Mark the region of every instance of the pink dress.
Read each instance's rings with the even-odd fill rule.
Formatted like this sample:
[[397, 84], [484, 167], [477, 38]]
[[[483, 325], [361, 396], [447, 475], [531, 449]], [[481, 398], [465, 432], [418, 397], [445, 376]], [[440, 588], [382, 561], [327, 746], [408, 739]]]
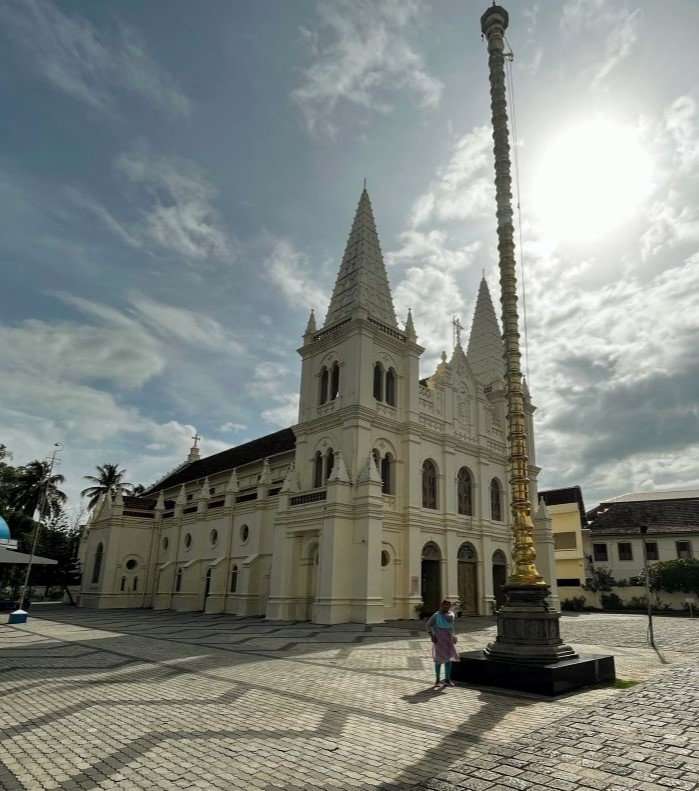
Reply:
[[427, 623], [427, 630], [437, 639], [432, 644], [432, 655], [434, 662], [441, 664], [446, 662], [459, 661], [459, 658], [454, 641], [454, 625], [455, 617], [452, 611], [445, 614], [440, 611], [436, 611], [430, 618]]

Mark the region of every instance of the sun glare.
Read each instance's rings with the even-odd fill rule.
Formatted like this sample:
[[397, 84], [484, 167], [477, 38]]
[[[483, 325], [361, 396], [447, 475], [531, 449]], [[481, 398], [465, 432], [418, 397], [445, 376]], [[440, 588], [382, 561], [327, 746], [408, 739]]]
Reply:
[[603, 236], [633, 216], [639, 205], [651, 190], [651, 162], [649, 156], [640, 143], [636, 129], [607, 121], [596, 120], [580, 124], [565, 131], [545, 149], [534, 185], [534, 208], [546, 234], [558, 240], [591, 241]]

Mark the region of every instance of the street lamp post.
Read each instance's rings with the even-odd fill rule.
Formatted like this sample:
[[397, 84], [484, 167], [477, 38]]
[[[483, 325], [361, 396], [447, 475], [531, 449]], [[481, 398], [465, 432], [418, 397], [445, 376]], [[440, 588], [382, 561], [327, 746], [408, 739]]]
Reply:
[[648, 639], [651, 646], [655, 649], [652, 608], [651, 593], [647, 546], [646, 538], [648, 529], [648, 525], [642, 524], [640, 528], [642, 538], [644, 565], [644, 573], [646, 593], [647, 603], [648, 631]]
[[51, 478], [57, 455], [62, 447], [62, 443], [56, 442], [49, 461], [48, 468], [38, 502], [38, 516], [35, 526], [30, 554], [26, 569], [24, 581], [22, 588], [18, 606], [15, 612], [19, 613], [23, 612], [23, 606], [26, 598], [30, 576], [39, 536], [42, 524], [43, 514], [47, 500], [49, 483]]

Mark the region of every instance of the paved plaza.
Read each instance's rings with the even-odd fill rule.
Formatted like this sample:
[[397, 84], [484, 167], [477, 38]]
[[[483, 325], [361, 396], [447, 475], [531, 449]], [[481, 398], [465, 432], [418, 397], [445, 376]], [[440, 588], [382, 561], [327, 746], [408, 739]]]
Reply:
[[[0, 789], [8, 789], [354, 789], [510, 790], [515, 789], [591, 789], [655, 791], [699, 789], [699, 619], [656, 618], [657, 652], [647, 648], [643, 616], [590, 614], [563, 616], [562, 627], [566, 639], [583, 652], [613, 651], [620, 678], [643, 682], [628, 689], [596, 689], [554, 700], [461, 687], [431, 693], [432, 665], [423, 623], [401, 622], [375, 626], [287, 624], [225, 616], [142, 611], [96, 611], [38, 606], [26, 627], [0, 626]], [[492, 619], [476, 618], [458, 624], [461, 649], [481, 648], [494, 632]]]

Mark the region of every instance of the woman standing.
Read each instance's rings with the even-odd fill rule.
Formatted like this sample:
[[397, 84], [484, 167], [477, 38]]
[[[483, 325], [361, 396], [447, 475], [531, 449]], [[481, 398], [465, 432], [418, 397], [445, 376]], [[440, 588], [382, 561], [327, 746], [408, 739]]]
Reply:
[[432, 654], [435, 665], [436, 680], [434, 690], [440, 689], [441, 664], [445, 664], [445, 675], [444, 686], [455, 686], [451, 679], [451, 669], [452, 661], [458, 661], [459, 657], [456, 651], [455, 644], [457, 639], [455, 635], [455, 616], [451, 608], [450, 600], [443, 600], [440, 609], [431, 616], [427, 623], [427, 628], [433, 644], [432, 649]]

